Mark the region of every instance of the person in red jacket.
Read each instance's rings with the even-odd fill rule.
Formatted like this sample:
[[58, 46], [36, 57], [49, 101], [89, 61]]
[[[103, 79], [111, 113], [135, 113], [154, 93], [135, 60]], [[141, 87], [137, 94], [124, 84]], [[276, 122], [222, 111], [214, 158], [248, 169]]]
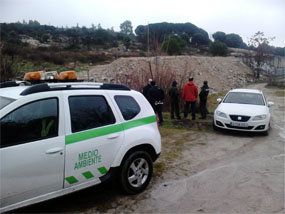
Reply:
[[189, 82], [184, 85], [182, 94], [182, 98], [185, 102], [184, 109], [184, 118], [187, 118], [189, 110], [189, 107], [191, 104], [192, 120], [195, 120], [196, 102], [198, 95], [198, 89], [196, 85], [194, 84], [193, 79], [195, 79], [191, 77], [190, 79], [189, 77]]

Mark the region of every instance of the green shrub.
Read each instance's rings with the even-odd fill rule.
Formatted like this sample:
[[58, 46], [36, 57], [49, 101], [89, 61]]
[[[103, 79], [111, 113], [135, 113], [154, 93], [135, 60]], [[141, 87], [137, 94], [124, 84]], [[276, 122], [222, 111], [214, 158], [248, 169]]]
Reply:
[[181, 54], [182, 51], [185, 47], [185, 41], [180, 38], [180, 37], [173, 35], [174, 36], [170, 36], [164, 43], [163, 42], [162, 49], [170, 55], [177, 55]]
[[228, 51], [228, 48], [226, 44], [218, 41], [214, 41], [216, 42], [211, 43], [210, 48], [210, 52], [215, 56], [226, 56]]

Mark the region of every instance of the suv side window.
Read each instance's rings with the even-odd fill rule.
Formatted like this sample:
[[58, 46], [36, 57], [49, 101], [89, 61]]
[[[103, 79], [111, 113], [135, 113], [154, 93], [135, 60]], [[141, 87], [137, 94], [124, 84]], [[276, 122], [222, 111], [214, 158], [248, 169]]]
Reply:
[[69, 102], [71, 118], [71, 123], [72, 133], [85, 130], [99, 127], [115, 123], [116, 121], [112, 111], [108, 104], [106, 100], [103, 96], [95, 96], [73, 96], [69, 97]]
[[52, 98], [50, 99], [39, 100], [25, 105], [20, 107], [7, 115], [1, 119], [0, 123], [1, 127], [1, 148], [6, 147], [28, 142], [49, 138], [58, 136], [58, 102], [57, 98]]
[[140, 110], [141, 110], [140, 107], [134, 98], [130, 96], [125, 96], [117, 95], [116, 97], [115, 95], [115, 100], [125, 120], [129, 120], [133, 118], [138, 114], [139, 114]]

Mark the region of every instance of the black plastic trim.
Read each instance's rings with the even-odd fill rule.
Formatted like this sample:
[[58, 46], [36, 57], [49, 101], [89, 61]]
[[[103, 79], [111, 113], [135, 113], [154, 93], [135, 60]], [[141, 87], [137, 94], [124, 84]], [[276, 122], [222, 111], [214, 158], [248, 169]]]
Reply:
[[224, 124], [229, 128], [231, 128], [245, 130], [251, 130], [254, 126], [243, 127], [233, 126], [229, 125], [231, 124]]
[[119, 84], [113, 84], [105, 83], [98, 88], [95, 85], [94, 88], [92, 86], [88, 87], [84, 87], [84, 85], [81, 87], [72, 88], [72, 82], [70, 85], [68, 84], [64, 86], [60, 86], [51, 88], [47, 83], [42, 83], [40, 84], [34, 85], [24, 90], [20, 95], [24, 95], [23, 96], [35, 93], [51, 91], [66, 90], [123, 90], [130, 91], [130, 87], [129, 89], [127, 86]]
[[119, 170], [120, 167], [111, 167], [108, 172], [104, 175], [100, 177], [99, 178], [101, 182], [102, 183], [106, 182], [110, 180], [116, 176], [118, 174]]
[[[250, 116], [238, 115], [229, 115], [232, 120], [234, 121], [243, 122], [247, 122], [250, 118]], [[238, 120], [238, 118], [239, 117], [242, 119]]]
[[0, 88], [14, 87], [22, 85], [31, 85], [31, 83], [26, 81], [8, 81], [0, 83]]
[[216, 121], [216, 125], [222, 127], [224, 127], [223, 123], [217, 120]]

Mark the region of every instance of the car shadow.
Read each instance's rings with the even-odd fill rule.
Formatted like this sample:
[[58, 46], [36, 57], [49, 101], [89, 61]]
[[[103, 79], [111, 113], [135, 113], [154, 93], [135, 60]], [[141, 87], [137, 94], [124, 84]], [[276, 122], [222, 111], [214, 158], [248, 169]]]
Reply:
[[257, 132], [240, 131], [232, 130], [222, 129], [220, 129], [216, 131], [214, 130], [215, 133], [218, 133], [230, 136], [243, 137], [265, 137], [263, 133]]
[[116, 198], [127, 197], [125, 194], [123, 194], [117, 183], [118, 182], [110, 181], [99, 185], [82, 190], [57, 198], [53, 199], [33, 205], [32, 205], [12, 211], [11, 213], [59, 213], [63, 212], [66, 213], [83, 212], [90, 209], [95, 208], [94, 212], [105, 212], [109, 209], [112, 208], [111, 205], [115, 200]]

